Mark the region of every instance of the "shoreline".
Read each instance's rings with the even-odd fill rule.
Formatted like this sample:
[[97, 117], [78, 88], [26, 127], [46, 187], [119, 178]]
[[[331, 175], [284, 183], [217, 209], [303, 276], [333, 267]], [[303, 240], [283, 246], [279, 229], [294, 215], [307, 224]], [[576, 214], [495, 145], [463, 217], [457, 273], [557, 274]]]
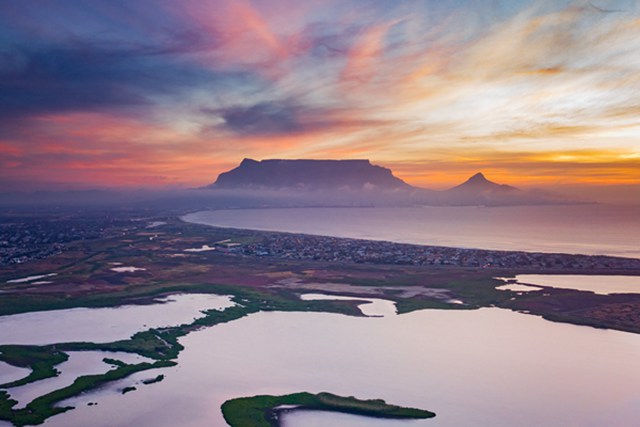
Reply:
[[[521, 250], [500, 250], [406, 243], [387, 240], [366, 239], [283, 231], [278, 231], [222, 226], [199, 221], [189, 221], [184, 215], [177, 218], [185, 223], [223, 230], [232, 230], [240, 232], [259, 234], [263, 237], [287, 240], [300, 238], [309, 240], [314, 245], [325, 243], [330, 246], [339, 243], [349, 243], [353, 246], [376, 246], [371, 250], [378, 252], [396, 250], [404, 251], [404, 255], [408, 256], [427, 250], [433, 253], [431, 259], [421, 260], [405, 260], [399, 264], [410, 264], [426, 266], [448, 266], [504, 268], [516, 269], [520, 271], [564, 271], [570, 269], [574, 270], [603, 271], [621, 270], [620, 271], [632, 270], [640, 275], [640, 258], [633, 258], [617, 256], [601, 255], [576, 254], [560, 252], [544, 252]], [[495, 259], [507, 256], [526, 256], [535, 257], [537, 265], [528, 265], [523, 259], [513, 260], [509, 265], [497, 265]], [[484, 265], [482, 260], [475, 262], [452, 262], [451, 258], [463, 256], [478, 256], [486, 258]], [[275, 254], [258, 250], [255, 255], [262, 256], [269, 256]], [[382, 264], [394, 264], [393, 260], [384, 258], [383, 262], [372, 262]], [[558, 264], [559, 260], [563, 266], [553, 265], [548, 266], [540, 264], [545, 262]], [[578, 266], [574, 265], [577, 260], [584, 263]], [[350, 261], [348, 260], [332, 260], [322, 259], [326, 261]], [[585, 261], [590, 261], [593, 265], [585, 265]], [[368, 262], [364, 259], [355, 262]], [[289, 260], [292, 254], [286, 254]]]
[[[494, 277], [542, 271], [533, 267], [487, 268], [459, 265], [417, 265], [409, 263], [389, 263], [387, 258], [361, 263], [346, 260], [354, 245], [370, 244], [361, 252], [385, 250], [387, 243], [360, 240], [226, 229], [184, 222], [174, 216], [150, 235], [144, 221], [106, 238], [77, 242], [65, 252], [21, 266], [20, 272], [12, 268], [0, 268], [0, 278], [26, 273], [57, 272], [53, 284], [11, 283], [0, 301], [0, 313], [4, 314], [76, 307], [105, 307], [136, 303], [149, 303], [159, 295], [179, 293], [209, 293], [232, 296], [237, 305], [220, 312], [208, 312], [207, 316], [188, 324], [143, 331], [126, 340], [100, 344], [89, 342], [63, 343], [47, 346], [13, 346], [14, 363], [31, 367], [41, 377], [49, 376], [65, 351], [87, 350], [124, 351], [150, 357], [158, 363], [172, 363], [182, 349], [177, 339], [192, 331], [237, 319], [258, 311], [313, 311], [361, 316], [357, 301], [304, 301], [299, 298], [300, 293], [315, 290], [325, 293], [341, 290], [338, 294], [367, 298], [376, 297], [394, 301], [400, 314], [426, 309], [472, 310], [483, 307], [496, 307], [543, 317], [551, 321], [640, 333], [640, 295], [627, 294], [601, 295], [576, 290], [554, 289], [524, 294], [494, 289], [504, 282]], [[332, 253], [346, 253], [345, 258], [317, 259], [312, 251], [309, 259], [285, 258], [286, 252], [272, 256], [255, 254], [264, 244], [276, 248], [284, 243], [291, 243], [294, 253], [325, 248]], [[110, 377], [96, 377], [83, 380], [72, 389], [50, 395], [34, 408], [39, 417], [49, 414], [55, 399], [71, 392], [89, 390]], [[559, 273], [594, 273], [640, 275], [640, 270], [628, 269], [617, 270], [611, 266], [607, 269], [564, 268]], [[142, 267], [146, 270], [125, 275], [111, 271], [114, 261]], [[15, 411], [8, 397], [0, 394], [0, 418], [11, 419]], [[184, 250], [216, 242], [220, 245], [216, 250], [185, 254]], [[573, 259], [617, 260], [609, 257], [568, 256]], [[422, 246], [389, 244], [394, 248], [424, 250]], [[471, 251], [467, 254], [490, 254], [490, 251]], [[449, 303], [443, 298], [460, 300], [462, 304]], [[146, 368], [129, 365], [120, 370]], [[29, 414], [21, 412], [14, 415], [22, 419]], [[638, 313], [637, 318], [629, 317], [629, 313]], [[409, 294], [406, 289], [421, 291]]]
[[[578, 237], [593, 231], [612, 211], [616, 213], [618, 209], [640, 211], [640, 206], [596, 205], [609, 209], [601, 214], [591, 213], [578, 222], [578, 228], [568, 235], [562, 234], [566, 227], [559, 225], [573, 215], [581, 218], [581, 211], [559, 212], [544, 216], [547, 209], [555, 206], [535, 206], [470, 207], [462, 206], [388, 207], [266, 207], [219, 208], [204, 210], [192, 210], [180, 216], [183, 221], [218, 227], [267, 232], [275, 232], [390, 242], [396, 243], [473, 250], [489, 250], [494, 251], [555, 253], [579, 255], [619, 257], [623, 258], [640, 259], [640, 250], [633, 241], [617, 239], [613, 241], [602, 240], [584, 241]], [[373, 233], [359, 227], [359, 214], [348, 215], [348, 211], [361, 210], [387, 212], [389, 216], [375, 214], [371, 216], [371, 228], [383, 221], [393, 227], [400, 226], [400, 232], [393, 235], [386, 232], [380, 233], [373, 228]], [[334, 213], [337, 218], [344, 218], [348, 232], [339, 231], [330, 225], [323, 226], [324, 214], [330, 215], [339, 210], [344, 210], [346, 214]], [[545, 232], [540, 232], [539, 227], [528, 231], [528, 235], [535, 238], [525, 240], [521, 232], [539, 216], [545, 217]], [[407, 220], [419, 230], [427, 226], [428, 233], [409, 233], [401, 226]], [[258, 219], [248, 226], [242, 223], [247, 221], [242, 215], [243, 211], [254, 213]], [[208, 212], [218, 212], [222, 214], [217, 220], [209, 220], [200, 216]], [[510, 213], [513, 207], [528, 212], [522, 219]], [[287, 222], [277, 219], [281, 216], [271, 212], [287, 211], [294, 212], [285, 217]], [[310, 214], [320, 225], [321, 231], [317, 231], [317, 227], [306, 223]], [[625, 211], [623, 217], [626, 225], [632, 215]], [[464, 233], [465, 239], [451, 238], [458, 232]], [[464, 225], [470, 221], [477, 222], [477, 226], [468, 228]], [[429, 214], [431, 209], [444, 209], [443, 213]], [[488, 233], [481, 232], [485, 227], [496, 232]], [[451, 209], [452, 221], [445, 213]], [[544, 236], [547, 232], [552, 233], [540, 240], [536, 236]], [[406, 215], [395, 214], [399, 211], [408, 211]], [[223, 212], [230, 212], [236, 216], [230, 217]], [[540, 215], [535, 215], [538, 209], [542, 210]], [[322, 211], [317, 216], [312, 211]], [[270, 213], [261, 216], [261, 211]], [[558, 247], [561, 242], [570, 242]], [[464, 228], [459, 231], [458, 223]], [[493, 212], [500, 213], [494, 217]], [[505, 235], [502, 229], [508, 230]], [[296, 226], [290, 227], [293, 222]]]

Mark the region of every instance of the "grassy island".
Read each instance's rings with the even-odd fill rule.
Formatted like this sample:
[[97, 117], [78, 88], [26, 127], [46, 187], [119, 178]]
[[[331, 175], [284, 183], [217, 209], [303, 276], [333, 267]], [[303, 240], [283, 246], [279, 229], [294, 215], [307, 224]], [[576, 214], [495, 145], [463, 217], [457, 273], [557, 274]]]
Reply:
[[3, 345], [0, 350], [0, 361], [7, 363], [13, 366], [24, 368], [30, 368], [32, 372], [24, 378], [4, 384], [0, 384], [0, 388], [18, 387], [26, 384], [48, 378], [54, 377], [58, 375], [58, 370], [54, 367], [68, 360], [67, 354], [57, 350], [52, 346], [46, 347], [33, 346]]
[[[227, 423], [232, 427], [279, 427], [279, 415], [282, 411], [297, 410], [316, 410], [336, 412], [379, 418], [408, 419], [425, 419], [435, 417], [435, 413], [425, 410], [401, 407], [396, 405], [387, 404], [384, 400], [379, 399], [371, 400], [361, 400], [354, 397], [343, 397], [328, 393], [313, 394], [305, 392], [280, 396], [264, 395], [233, 399], [225, 402], [222, 406], [223, 415]], [[280, 408], [285, 404], [287, 408]]]
[[104, 384], [118, 380], [144, 370], [174, 366], [176, 362], [168, 361], [159, 361], [152, 363], [143, 363], [132, 365], [123, 365], [109, 371], [105, 374], [81, 376], [76, 379], [73, 384], [66, 387], [49, 393], [39, 397], [27, 404], [25, 408], [19, 409], [13, 409], [17, 402], [9, 397], [8, 393], [0, 390], [0, 420], [10, 421], [16, 426], [35, 425], [43, 423], [46, 419], [57, 414], [73, 409], [73, 407], [59, 407], [55, 405], [64, 400], [78, 395], [83, 392], [94, 389]]

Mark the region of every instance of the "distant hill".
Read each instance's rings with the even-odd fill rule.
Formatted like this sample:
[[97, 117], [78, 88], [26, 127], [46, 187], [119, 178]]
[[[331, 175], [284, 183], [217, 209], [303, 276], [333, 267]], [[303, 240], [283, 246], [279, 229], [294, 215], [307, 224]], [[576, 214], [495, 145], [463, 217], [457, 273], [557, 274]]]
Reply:
[[459, 185], [447, 190], [452, 193], [475, 193], [473, 194], [482, 193], [512, 193], [515, 191], [521, 191], [516, 188], [505, 184], [498, 184], [489, 180], [480, 171], [466, 181]]
[[521, 204], [526, 202], [527, 196], [524, 192], [515, 187], [504, 184], [500, 184], [490, 181], [480, 171], [463, 183], [441, 193], [441, 198], [445, 204], [464, 205], [509, 204]]
[[572, 202], [561, 196], [547, 193], [525, 191], [509, 185], [491, 182], [480, 171], [461, 184], [447, 190], [440, 191], [415, 187], [394, 176], [390, 169], [375, 165], [368, 160], [294, 160], [274, 159], [258, 161], [251, 159], [244, 159], [238, 167], [219, 175], [216, 181], [204, 189], [252, 192], [270, 200], [279, 199], [280, 204], [287, 200], [293, 204], [322, 206], [345, 205], [372, 206], [400, 206], [423, 205], [458, 206], [493, 206], [516, 205], [561, 204]]
[[239, 166], [227, 172], [221, 173], [215, 182], [206, 188], [235, 189], [257, 189], [332, 190], [368, 190], [372, 189], [383, 190], [411, 189], [412, 187], [392, 174], [391, 170], [383, 167], [371, 164], [369, 160], [287, 160], [277, 159], [257, 161], [252, 159], [244, 159]]

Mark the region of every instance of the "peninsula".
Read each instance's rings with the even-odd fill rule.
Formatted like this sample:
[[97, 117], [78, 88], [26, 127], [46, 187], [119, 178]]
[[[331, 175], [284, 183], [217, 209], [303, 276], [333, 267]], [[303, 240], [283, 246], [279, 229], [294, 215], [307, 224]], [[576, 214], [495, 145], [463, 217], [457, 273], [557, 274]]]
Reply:
[[372, 400], [361, 400], [354, 397], [344, 397], [325, 392], [317, 394], [304, 392], [280, 396], [265, 395], [233, 399], [225, 402], [222, 406], [223, 417], [231, 427], [280, 427], [280, 413], [299, 410], [310, 410], [338, 412], [377, 418], [404, 419], [426, 419], [435, 417], [435, 413], [421, 409], [407, 408], [389, 404], [380, 399]]

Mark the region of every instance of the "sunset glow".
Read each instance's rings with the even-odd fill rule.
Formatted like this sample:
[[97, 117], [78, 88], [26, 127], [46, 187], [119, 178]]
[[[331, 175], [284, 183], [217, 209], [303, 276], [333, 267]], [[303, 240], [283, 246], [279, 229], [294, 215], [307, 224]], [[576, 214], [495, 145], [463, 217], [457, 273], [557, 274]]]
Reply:
[[57, 1], [43, 2], [3, 2], [0, 9], [0, 178], [6, 187], [18, 189], [112, 187], [191, 187], [211, 183], [219, 173], [236, 166], [243, 158], [365, 158], [389, 168], [412, 185], [444, 189], [481, 170], [495, 180], [516, 185], [548, 187], [555, 185], [633, 186], [640, 183], [640, 11], [633, 1], [510, 2], [424, 1], [192, 1]]

